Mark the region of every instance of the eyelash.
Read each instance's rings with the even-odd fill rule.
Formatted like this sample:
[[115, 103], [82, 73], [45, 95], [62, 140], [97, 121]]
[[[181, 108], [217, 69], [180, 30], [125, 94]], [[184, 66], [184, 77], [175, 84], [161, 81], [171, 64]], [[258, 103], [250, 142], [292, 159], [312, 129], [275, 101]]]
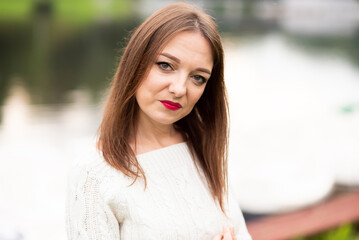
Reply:
[[[169, 63], [165, 62], [159, 62], [155, 63], [159, 66], [159, 68], [165, 71], [173, 70], [173, 68]], [[162, 66], [165, 65], [171, 69], [166, 69], [166, 68]]]
[[[204, 77], [200, 75], [193, 75], [192, 77], [194, 80], [195, 81], [200, 85], [201, 85], [207, 82], [207, 79]], [[200, 80], [196, 80], [193, 78], [198, 77], [200, 78]]]
[[[170, 63], [164, 62], [156, 62], [156, 63], [161, 70], [166, 71], [172, 71], [173, 69], [173, 68]], [[193, 78], [195, 82], [199, 85], [201, 85], [207, 82], [207, 79], [204, 77], [200, 75], [195, 75], [191, 76], [192, 80]], [[195, 78], [198, 78], [199, 76], [200, 80], [196, 80]], [[166, 67], [163, 66], [165, 65]], [[167, 68], [169, 67], [170, 69]]]

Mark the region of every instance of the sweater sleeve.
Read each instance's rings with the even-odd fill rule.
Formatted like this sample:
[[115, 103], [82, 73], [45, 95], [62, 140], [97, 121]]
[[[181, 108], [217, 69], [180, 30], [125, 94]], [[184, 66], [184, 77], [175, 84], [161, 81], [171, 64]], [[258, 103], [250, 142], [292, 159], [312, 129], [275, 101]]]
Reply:
[[67, 234], [69, 240], [119, 240], [120, 238], [120, 225], [112, 209], [110, 201], [106, 191], [106, 186], [103, 185], [109, 181], [104, 181], [91, 171], [78, 167], [72, 169], [69, 174], [68, 181], [67, 204], [67, 212], [66, 216]]
[[249, 233], [248, 232], [245, 221], [244, 220], [242, 213], [241, 212], [241, 216], [238, 232], [236, 234], [236, 239], [239, 240], [252, 240], [252, 239]]
[[252, 240], [252, 239], [247, 229], [244, 217], [243, 216], [242, 212], [239, 206], [238, 199], [235, 190], [231, 184], [230, 182], [229, 185], [229, 195], [228, 202], [230, 210], [230, 213], [235, 215], [237, 217], [233, 217], [236, 219], [235, 233], [236, 237], [237, 240]]

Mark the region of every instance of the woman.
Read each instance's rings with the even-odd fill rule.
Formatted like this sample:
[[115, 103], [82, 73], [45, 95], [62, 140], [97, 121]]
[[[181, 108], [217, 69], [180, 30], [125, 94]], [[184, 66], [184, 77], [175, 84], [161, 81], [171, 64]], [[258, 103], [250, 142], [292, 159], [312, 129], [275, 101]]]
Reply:
[[219, 35], [212, 18], [188, 4], [176, 3], [161, 9], [148, 18], [134, 33], [125, 50], [115, 76], [99, 131], [99, 140], [97, 146], [100, 153], [88, 158], [74, 167], [69, 180], [68, 208], [67, 223], [69, 239], [206, 239], [245, 240], [250, 239], [241, 212], [232, 197], [227, 195], [227, 102], [223, 74], [223, 51]]

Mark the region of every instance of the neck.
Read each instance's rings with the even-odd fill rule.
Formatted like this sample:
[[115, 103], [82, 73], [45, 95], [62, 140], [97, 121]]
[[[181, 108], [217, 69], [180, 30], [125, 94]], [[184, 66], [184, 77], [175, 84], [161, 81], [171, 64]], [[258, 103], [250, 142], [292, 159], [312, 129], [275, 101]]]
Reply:
[[178, 130], [176, 130], [173, 124], [163, 124], [153, 121], [149, 119], [144, 116], [139, 116], [138, 121], [136, 135], [132, 145], [135, 151], [136, 155], [140, 154], [165, 147], [185, 141], [182, 135]]

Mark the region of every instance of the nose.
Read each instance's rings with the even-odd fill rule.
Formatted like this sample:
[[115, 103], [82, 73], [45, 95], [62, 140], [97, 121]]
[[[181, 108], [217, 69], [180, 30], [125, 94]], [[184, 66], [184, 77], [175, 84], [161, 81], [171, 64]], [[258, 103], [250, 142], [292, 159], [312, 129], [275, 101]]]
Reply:
[[186, 94], [187, 88], [186, 84], [187, 82], [187, 76], [184, 74], [178, 74], [172, 78], [169, 87], [169, 91], [177, 98], [184, 96]]

